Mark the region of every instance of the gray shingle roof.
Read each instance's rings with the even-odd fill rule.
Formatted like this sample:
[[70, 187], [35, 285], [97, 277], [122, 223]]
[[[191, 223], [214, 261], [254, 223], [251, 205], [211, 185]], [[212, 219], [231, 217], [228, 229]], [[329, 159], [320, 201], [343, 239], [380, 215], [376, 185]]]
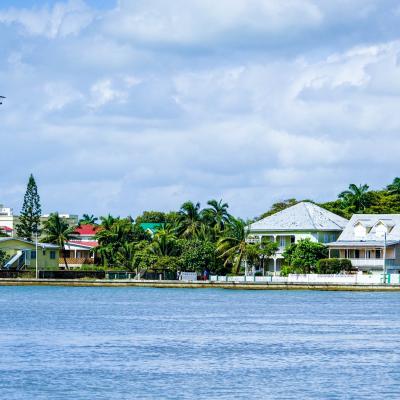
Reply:
[[309, 202], [301, 202], [291, 207], [265, 218], [250, 225], [250, 231], [286, 231], [290, 230], [313, 231], [342, 231], [348, 222], [346, 219]]
[[387, 241], [400, 241], [400, 214], [354, 214], [346, 226], [344, 230], [338, 239], [338, 241], [359, 241], [360, 237], [355, 237], [354, 226], [358, 223], [360, 223], [369, 229], [369, 231], [366, 236], [361, 239], [364, 241], [382, 241], [382, 237], [376, 234], [376, 224], [381, 221], [388, 227]]

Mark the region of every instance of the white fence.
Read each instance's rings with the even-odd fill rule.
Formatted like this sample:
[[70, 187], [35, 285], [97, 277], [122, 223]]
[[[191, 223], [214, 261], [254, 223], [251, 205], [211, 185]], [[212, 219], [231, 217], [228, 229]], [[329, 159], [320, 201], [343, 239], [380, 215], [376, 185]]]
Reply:
[[197, 281], [197, 273], [195, 272], [181, 272], [179, 278], [179, 280], [186, 281]]
[[[384, 274], [354, 274], [348, 275], [340, 274], [334, 275], [312, 274], [289, 274], [289, 277], [275, 276], [215, 276], [217, 275], [210, 276], [210, 281], [215, 282], [230, 282], [267, 283], [300, 283], [309, 284], [341, 284], [345, 285], [352, 284], [379, 284], [384, 282]], [[400, 284], [400, 274], [386, 274], [386, 283], [391, 284]]]

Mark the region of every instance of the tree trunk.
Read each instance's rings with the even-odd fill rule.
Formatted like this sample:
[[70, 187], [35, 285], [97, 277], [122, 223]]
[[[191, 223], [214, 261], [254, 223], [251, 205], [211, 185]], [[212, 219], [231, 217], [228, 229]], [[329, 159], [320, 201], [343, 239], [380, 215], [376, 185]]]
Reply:
[[65, 250], [64, 248], [62, 249], [63, 257], [64, 261], [66, 270], [70, 269], [69, 268], [67, 263]]

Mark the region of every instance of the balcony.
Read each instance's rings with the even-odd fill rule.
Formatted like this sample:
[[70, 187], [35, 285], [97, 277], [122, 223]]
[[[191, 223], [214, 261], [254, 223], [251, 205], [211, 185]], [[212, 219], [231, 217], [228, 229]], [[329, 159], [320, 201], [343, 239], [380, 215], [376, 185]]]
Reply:
[[[381, 268], [383, 269], [384, 264], [384, 260], [382, 259], [362, 259], [358, 258], [356, 259], [350, 259], [351, 262], [354, 267], [375, 268]], [[396, 266], [395, 259], [386, 259], [386, 267], [392, 267]]]

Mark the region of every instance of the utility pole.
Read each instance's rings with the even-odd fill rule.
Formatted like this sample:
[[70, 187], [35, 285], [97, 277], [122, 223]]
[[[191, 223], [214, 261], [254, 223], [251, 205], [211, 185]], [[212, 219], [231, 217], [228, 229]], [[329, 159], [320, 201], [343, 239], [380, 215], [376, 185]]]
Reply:
[[36, 259], [35, 257], [36, 264], [35, 262], [36, 268], [36, 279], [40, 278], [39, 277], [38, 264], [38, 232], [36, 228], [35, 237], [35, 243]]
[[384, 240], [383, 257], [383, 283], [386, 284], [386, 274], [387, 276], [386, 269], [386, 256], [387, 238], [387, 233], [385, 232], [384, 236]]

